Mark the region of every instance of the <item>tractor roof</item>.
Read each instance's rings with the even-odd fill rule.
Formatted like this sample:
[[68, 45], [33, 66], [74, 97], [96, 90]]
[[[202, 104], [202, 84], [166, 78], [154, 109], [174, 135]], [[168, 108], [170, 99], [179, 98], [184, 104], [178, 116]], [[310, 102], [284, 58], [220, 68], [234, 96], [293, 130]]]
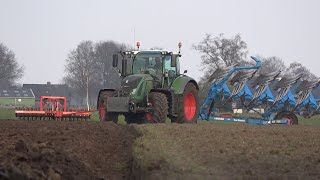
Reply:
[[136, 54], [141, 53], [158, 53], [169, 54], [173, 53], [174, 54], [178, 54], [176, 53], [163, 50], [143, 50], [141, 51], [127, 51], [128, 53], [132, 53], [136, 55]]

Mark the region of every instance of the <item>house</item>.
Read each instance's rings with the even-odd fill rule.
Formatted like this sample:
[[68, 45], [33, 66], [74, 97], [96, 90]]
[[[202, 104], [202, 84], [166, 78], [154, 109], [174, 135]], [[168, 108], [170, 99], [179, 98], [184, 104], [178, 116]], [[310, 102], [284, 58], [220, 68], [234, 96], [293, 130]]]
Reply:
[[69, 102], [71, 97], [71, 94], [67, 85], [65, 84], [52, 84], [49, 82], [45, 83], [47, 84], [23, 84], [22, 88], [25, 89], [32, 89], [33, 93], [34, 93], [36, 102], [39, 102], [40, 100], [40, 96], [65, 96]]
[[7, 89], [0, 89], [0, 106], [35, 106], [35, 96], [32, 90], [30, 89], [24, 89], [11, 88]]

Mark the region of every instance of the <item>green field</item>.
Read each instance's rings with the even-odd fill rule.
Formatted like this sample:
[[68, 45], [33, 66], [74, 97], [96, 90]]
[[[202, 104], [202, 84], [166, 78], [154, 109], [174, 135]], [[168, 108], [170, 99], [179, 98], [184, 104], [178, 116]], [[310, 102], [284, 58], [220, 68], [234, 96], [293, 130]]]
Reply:
[[8, 105], [25, 106], [29, 106], [33, 107], [35, 104], [35, 98], [0, 98], [0, 104], [4, 105]]
[[0, 120], [5, 120], [9, 119], [14, 120], [12, 119], [17, 119], [15, 116], [15, 109], [13, 108], [0, 108]]

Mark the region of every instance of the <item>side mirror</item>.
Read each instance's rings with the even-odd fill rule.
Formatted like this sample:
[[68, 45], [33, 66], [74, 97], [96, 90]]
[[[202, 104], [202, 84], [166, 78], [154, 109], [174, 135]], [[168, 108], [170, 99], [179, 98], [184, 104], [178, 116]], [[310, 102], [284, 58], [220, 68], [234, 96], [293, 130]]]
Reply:
[[176, 67], [177, 63], [177, 55], [173, 54], [171, 56], [171, 67]]
[[118, 63], [118, 54], [113, 54], [113, 65], [112, 63], [113, 67], [117, 67]]
[[174, 78], [176, 75], [176, 71], [172, 70], [169, 70], [168, 73], [168, 77], [170, 78]]
[[122, 72], [121, 70], [122, 74], [122, 75], [126, 76], [127, 74], [127, 63], [128, 65], [127, 59], [123, 59], [122, 62]]

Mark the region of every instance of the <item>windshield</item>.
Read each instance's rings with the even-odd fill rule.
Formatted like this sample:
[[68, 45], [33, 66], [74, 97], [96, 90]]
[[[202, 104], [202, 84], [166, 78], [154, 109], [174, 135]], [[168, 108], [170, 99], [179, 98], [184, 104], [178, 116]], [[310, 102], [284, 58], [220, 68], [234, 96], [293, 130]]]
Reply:
[[133, 74], [143, 74], [147, 73], [158, 76], [161, 76], [162, 72], [162, 57], [161, 53], [138, 53], [135, 57], [133, 61]]

